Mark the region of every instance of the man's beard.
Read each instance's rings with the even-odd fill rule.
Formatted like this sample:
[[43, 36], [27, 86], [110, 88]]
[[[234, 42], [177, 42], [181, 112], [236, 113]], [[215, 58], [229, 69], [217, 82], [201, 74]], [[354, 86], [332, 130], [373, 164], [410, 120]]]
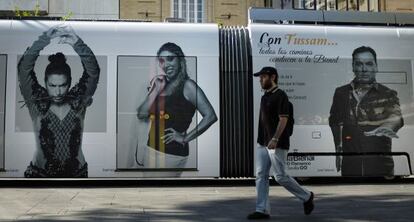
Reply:
[[375, 82], [376, 78], [376, 72], [358, 72], [354, 71], [354, 81], [355, 83], [364, 84], [371, 84]]
[[262, 89], [265, 90], [267, 90], [271, 88], [272, 86], [271, 82], [264, 82], [262, 85]]

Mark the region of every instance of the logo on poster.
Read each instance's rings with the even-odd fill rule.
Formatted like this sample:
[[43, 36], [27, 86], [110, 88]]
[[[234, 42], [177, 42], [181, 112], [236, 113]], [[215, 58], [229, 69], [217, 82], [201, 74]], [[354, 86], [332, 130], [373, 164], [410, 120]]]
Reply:
[[283, 40], [285, 40], [286, 45], [306, 45], [313, 46], [311, 45], [324, 46], [334, 46], [338, 45], [338, 43], [330, 40], [330, 39], [323, 37], [311, 37], [301, 36], [295, 33], [288, 33], [283, 36], [285, 37], [276, 36], [272, 36], [267, 32], [263, 32], [259, 40], [258, 47], [270, 47], [274, 45], [281, 45]]
[[269, 33], [265, 32], [261, 34], [260, 40], [258, 46], [261, 47], [270, 47], [272, 45], [279, 45], [281, 44], [282, 38], [280, 37], [274, 36], [276, 37], [269, 37]]
[[315, 161], [315, 157], [313, 156], [288, 156], [287, 159], [287, 165], [289, 170], [308, 170], [311, 166], [314, 161]]

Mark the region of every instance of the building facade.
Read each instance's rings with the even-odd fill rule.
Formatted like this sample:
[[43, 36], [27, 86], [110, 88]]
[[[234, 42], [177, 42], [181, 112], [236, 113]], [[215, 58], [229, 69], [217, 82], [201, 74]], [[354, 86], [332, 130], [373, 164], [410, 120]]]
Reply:
[[11, 16], [16, 14], [16, 9], [22, 11], [40, 11], [40, 15], [45, 16], [54, 16], [59, 17], [66, 16], [77, 19], [136, 19], [156, 22], [173, 21], [177, 21], [196, 23], [218, 23], [224, 25], [247, 25], [247, 20], [248, 8], [253, 7], [267, 7], [283, 9], [332, 10], [386, 11], [393, 12], [414, 12], [414, 0], [303, 0], [86, 0], [0, 0], [0, 16]]
[[119, 0], [0, 0], [0, 16], [11, 16], [16, 15], [16, 10], [28, 12], [33, 14], [35, 10], [40, 10], [42, 16], [59, 17], [65, 16], [76, 19], [119, 19]]
[[184, 22], [205, 23], [219, 23], [225, 25], [247, 25], [247, 11], [249, 7], [264, 7], [265, 1], [261, 0], [181, 0], [120, 0], [120, 19], [141, 19], [159, 22], [167, 20], [170, 18], [181, 18]]
[[119, 0], [64, 0], [66, 1], [58, 0], [48, 0], [49, 4], [48, 12], [50, 16], [54, 16], [58, 17], [65, 16], [70, 16], [70, 18], [87, 19], [119, 19]]
[[284, 9], [331, 10], [377, 11], [402, 12], [414, 12], [414, 0], [406, 0], [402, 1], [398, 0], [119, 0], [120, 8], [120, 19], [141, 19], [160, 22], [173, 18], [181, 18], [185, 22], [197, 22], [218, 23], [224, 25], [246, 25], [248, 20], [247, 15], [248, 8], [253, 7], [266, 7]]

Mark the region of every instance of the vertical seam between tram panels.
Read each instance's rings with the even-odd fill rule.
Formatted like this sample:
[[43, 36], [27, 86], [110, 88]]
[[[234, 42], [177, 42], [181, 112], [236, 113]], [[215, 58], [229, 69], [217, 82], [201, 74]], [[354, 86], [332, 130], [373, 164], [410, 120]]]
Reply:
[[223, 138], [224, 134], [223, 129], [224, 129], [223, 112], [222, 113], [223, 107], [223, 85], [222, 87], [223, 81], [223, 74], [222, 76], [223, 70], [223, 47], [221, 47], [220, 46], [222, 46], [222, 31], [219, 27], [218, 31], [219, 45], [219, 100], [220, 107], [219, 112], [220, 120], [219, 137], [219, 175], [222, 175], [223, 163], [223, 153], [224, 149], [222, 147], [224, 146], [224, 142]]
[[[241, 51], [241, 59], [242, 63], [241, 66], [242, 84], [243, 91], [242, 93], [243, 97], [242, 99], [243, 115], [241, 121], [243, 123], [241, 127], [243, 134], [243, 152], [242, 161], [243, 163], [247, 163], [247, 157], [248, 143], [248, 139], [246, 136], [248, 131], [246, 123], [246, 118], [245, 118], [247, 113], [245, 112], [246, 104], [246, 87], [245, 80], [246, 78], [244, 72], [245, 74], [245, 60], [246, 62], [245, 55], [245, 46], [244, 29], [245, 28], [241, 27], [240, 31], [240, 35], [241, 45], [240, 43]], [[247, 170], [246, 169], [246, 165], [248, 164], [244, 164], [241, 166], [243, 170], [243, 174], [246, 174]]]
[[226, 133], [226, 138], [227, 142], [226, 153], [225, 161], [227, 162], [226, 175], [227, 176], [231, 175], [231, 160], [228, 158], [231, 156], [231, 152], [230, 148], [232, 143], [231, 138], [230, 132], [231, 128], [231, 119], [229, 116], [231, 113], [229, 99], [231, 95], [230, 92], [229, 83], [230, 75], [229, 77], [230, 61], [230, 32], [228, 28], [227, 27], [225, 31], [226, 33], [226, 61], [225, 66], [226, 66], [225, 70], [226, 82], [226, 89], [225, 87], [226, 95], [226, 120], [228, 124], [227, 126]]
[[234, 104], [234, 72], [234, 43], [233, 27], [230, 27], [230, 71], [229, 69], [230, 77], [230, 83], [229, 81], [230, 89], [230, 93], [231, 93], [230, 97], [232, 101], [230, 103], [230, 108], [231, 112], [230, 119], [233, 124], [232, 127], [233, 128], [230, 132], [233, 144], [232, 145], [230, 149], [230, 158], [231, 166], [230, 173], [231, 171], [231, 176], [234, 176], [234, 168], [235, 162], [233, 156], [234, 158], [235, 140], [236, 140], [234, 130], [235, 132], [234, 125], [234, 115], [235, 111]]
[[245, 31], [247, 39], [246, 43], [247, 69], [247, 76], [246, 74], [247, 80], [247, 85], [248, 107], [246, 111], [248, 120], [247, 122], [249, 126], [249, 136], [248, 134], [249, 142], [249, 146], [248, 151], [250, 159], [249, 164], [250, 165], [249, 170], [248, 176], [253, 176], [254, 174], [254, 143], [253, 138], [254, 140], [253, 132], [254, 128], [253, 127], [253, 114], [254, 116], [253, 109], [253, 83], [252, 56], [251, 52], [252, 49], [250, 40], [250, 36], [248, 30]]
[[235, 42], [234, 46], [235, 54], [235, 68], [234, 73], [236, 86], [235, 87], [235, 92], [236, 90], [235, 97], [235, 102], [236, 112], [234, 113], [238, 114], [235, 117], [237, 129], [236, 133], [237, 143], [236, 147], [237, 151], [235, 157], [237, 161], [236, 166], [236, 175], [240, 177], [240, 154], [243, 149], [243, 145], [241, 142], [242, 136], [240, 133], [240, 105], [241, 105], [239, 101], [240, 99], [240, 85], [239, 64], [239, 57], [240, 53], [238, 47], [239, 44], [238, 27], [235, 27], [234, 32]]
[[220, 177], [248, 177], [253, 176], [254, 148], [252, 132], [253, 132], [252, 123], [252, 85], [251, 54], [249, 50], [251, 49], [250, 40], [248, 31], [243, 27], [224, 27], [219, 29], [220, 57], [220, 102], [221, 106], [220, 111], [221, 118], [220, 141]]

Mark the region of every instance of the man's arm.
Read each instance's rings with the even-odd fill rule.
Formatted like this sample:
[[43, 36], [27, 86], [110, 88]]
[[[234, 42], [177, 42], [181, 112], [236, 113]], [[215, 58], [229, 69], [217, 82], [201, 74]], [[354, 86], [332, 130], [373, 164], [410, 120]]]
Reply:
[[277, 148], [277, 144], [279, 139], [286, 127], [288, 120], [288, 116], [286, 115], [280, 115], [279, 118], [279, 122], [277, 126], [275, 134], [269, 142], [268, 147], [268, 149], [273, 149]]
[[79, 38], [78, 40], [73, 47], [74, 49], [80, 57], [84, 70], [83, 74], [78, 84], [76, 85], [79, 87], [83, 87], [84, 89], [83, 95], [88, 97], [92, 97], [95, 92], [99, 80], [100, 70], [98, 63], [94, 54], [90, 48]]
[[399, 100], [397, 96], [397, 92], [391, 90], [391, 92], [389, 96], [387, 96], [388, 103], [385, 105], [384, 109], [384, 113], [388, 116], [386, 119], [382, 120], [378, 128], [368, 132], [363, 132], [367, 136], [385, 136], [391, 138], [398, 138], [397, 134], [396, 133], [404, 124], [404, 123], [401, 111]]
[[341, 141], [342, 140], [340, 131], [344, 121], [343, 118], [343, 112], [346, 112], [345, 108], [346, 107], [342, 104], [347, 102], [345, 100], [341, 101], [340, 91], [339, 93], [337, 89], [334, 94], [332, 105], [330, 110], [329, 123], [333, 136], [334, 142], [336, 148], [336, 152], [341, 152], [342, 147], [340, 147]]
[[400, 106], [399, 100], [396, 91], [392, 91], [389, 99], [389, 103], [385, 108], [385, 112], [390, 114], [389, 115], [385, 123], [380, 126], [384, 127], [387, 127], [391, 129], [395, 132], [397, 132], [404, 124], [404, 123]]
[[32, 46], [27, 49], [21, 58], [18, 64], [18, 77], [20, 89], [24, 99], [27, 104], [30, 105], [35, 103], [40, 99], [44, 98], [45, 99], [47, 98], [47, 94], [44, 88], [40, 86], [37, 80], [34, 70], [35, 63], [39, 55], [40, 51], [44, 49], [50, 42], [51, 37], [49, 36], [48, 32], [44, 32], [35, 42], [33, 42]]
[[91, 102], [91, 98], [94, 94], [96, 90], [97, 86], [99, 80], [100, 70], [98, 63], [94, 54], [90, 48], [78, 37], [75, 44], [74, 43], [73, 48], [80, 57], [84, 70], [82, 75], [79, 81], [70, 91], [69, 95], [77, 98], [81, 98], [85, 105], [89, 105]]
[[90, 105], [91, 101], [91, 98], [95, 92], [99, 80], [100, 70], [98, 63], [94, 54], [92, 51], [74, 31], [71, 26], [65, 25], [60, 25], [56, 27], [55, 35], [60, 38], [59, 44], [66, 44], [70, 45], [79, 56], [84, 70], [82, 75], [78, 83], [72, 88], [68, 94], [68, 96], [75, 99], [79, 99], [85, 105]]
[[[330, 110], [329, 123], [333, 136], [335, 147], [335, 151], [336, 153], [340, 153], [343, 151], [342, 146], [342, 131], [344, 119], [344, 112], [348, 111], [346, 107], [348, 107], [343, 105], [349, 102], [345, 98], [341, 98], [341, 94], [338, 89], [336, 89], [334, 95], [332, 105]], [[341, 171], [342, 163], [342, 156], [337, 154], [335, 159], [335, 163], [337, 172]]]
[[269, 142], [267, 147], [269, 148], [267, 149], [273, 149], [277, 148], [279, 138], [280, 138], [284, 131], [286, 127], [288, 121], [290, 110], [289, 100], [288, 97], [284, 91], [280, 90], [279, 90], [275, 93], [281, 93], [279, 99], [274, 103], [277, 103], [273, 105], [278, 109], [273, 111], [275, 111], [275, 115], [278, 115], [279, 120], [278, 124], [276, 128], [275, 134]]

